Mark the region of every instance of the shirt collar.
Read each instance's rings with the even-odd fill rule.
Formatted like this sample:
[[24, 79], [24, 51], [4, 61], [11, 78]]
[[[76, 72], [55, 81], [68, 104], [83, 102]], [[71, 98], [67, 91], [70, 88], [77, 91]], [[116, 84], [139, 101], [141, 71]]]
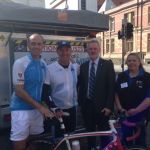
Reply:
[[29, 52], [27, 55], [31, 61], [32, 60], [37, 61], [41, 60], [41, 55], [39, 59], [33, 59], [32, 54]]
[[[144, 74], [144, 70], [145, 69], [141, 68], [140, 67], [138, 75], [135, 77], [139, 77], [143, 75]], [[129, 70], [126, 70], [125, 73], [129, 76], [127, 77], [131, 77], [129, 75]]]
[[59, 64], [58, 60], [57, 62], [56, 62], [59, 69], [72, 69], [72, 63], [70, 61], [68, 68], [65, 68]]
[[91, 65], [94, 61], [94, 63], [97, 67], [99, 61], [99, 57], [97, 57], [93, 62], [91, 59], [90, 63]]

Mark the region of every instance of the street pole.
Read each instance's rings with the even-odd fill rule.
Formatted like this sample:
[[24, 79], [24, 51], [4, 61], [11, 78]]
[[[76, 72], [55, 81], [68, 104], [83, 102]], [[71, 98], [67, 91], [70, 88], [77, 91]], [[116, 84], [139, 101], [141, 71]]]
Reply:
[[126, 52], [126, 38], [125, 34], [126, 34], [125, 30], [127, 21], [127, 19], [122, 19], [122, 28], [123, 32], [122, 43], [122, 62], [121, 67], [123, 72], [124, 70], [124, 59]]
[[124, 65], [125, 67], [124, 63], [125, 59], [124, 59], [126, 52], [126, 39], [127, 38], [123, 37], [122, 42], [122, 62], [121, 67], [123, 72], [124, 70]]

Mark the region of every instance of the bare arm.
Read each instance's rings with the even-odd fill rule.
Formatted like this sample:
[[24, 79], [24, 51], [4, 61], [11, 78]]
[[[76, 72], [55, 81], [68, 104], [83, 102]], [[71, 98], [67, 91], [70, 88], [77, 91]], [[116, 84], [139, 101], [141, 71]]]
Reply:
[[39, 110], [45, 117], [49, 117], [52, 118], [53, 117], [53, 113], [48, 109], [44, 107], [44, 106], [33, 99], [24, 89], [24, 85], [22, 84], [18, 84], [16, 85], [15, 86], [15, 91], [17, 96], [21, 98], [26, 102], [31, 105], [35, 108]]
[[118, 111], [122, 110], [122, 105], [121, 107], [120, 101], [118, 95], [119, 94], [115, 94], [115, 103], [117, 110], [120, 110]]
[[143, 102], [135, 108], [128, 110], [128, 114], [131, 115], [136, 115], [136, 114], [141, 112], [145, 110], [149, 107], [150, 107], [150, 98], [145, 98]]
[[117, 93], [115, 95], [115, 103], [117, 110], [117, 111], [122, 112], [126, 112], [126, 111], [122, 106], [120, 102], [120, 100]]

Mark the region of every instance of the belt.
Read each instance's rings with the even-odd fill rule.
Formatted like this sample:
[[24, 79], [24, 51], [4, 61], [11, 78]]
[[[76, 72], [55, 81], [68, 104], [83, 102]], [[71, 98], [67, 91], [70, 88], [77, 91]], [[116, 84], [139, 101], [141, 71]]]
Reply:
[[88, 101], [94, 102], [93, 101], [95, 100], [88, 98], [85, 99]]

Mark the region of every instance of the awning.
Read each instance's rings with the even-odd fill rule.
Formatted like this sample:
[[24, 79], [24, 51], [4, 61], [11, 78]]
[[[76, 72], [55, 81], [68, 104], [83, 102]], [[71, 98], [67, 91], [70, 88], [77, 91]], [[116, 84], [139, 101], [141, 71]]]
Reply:
[[82, 36], [86, 36], [90, 34], [95, 34], [95, 33], [108, 30], [109, 26], [109, 17], [106, 15], [84, 10], [65, 10], [51, 9], [47, 9], [35, 7], [30, 7], [25, 5], [14, 3], [8, 3], [0, 2], [0, 31], [17, 32], [27, 33], [30, 32], [36, 32], [44, 34], [59, 35], [67, 35]]

